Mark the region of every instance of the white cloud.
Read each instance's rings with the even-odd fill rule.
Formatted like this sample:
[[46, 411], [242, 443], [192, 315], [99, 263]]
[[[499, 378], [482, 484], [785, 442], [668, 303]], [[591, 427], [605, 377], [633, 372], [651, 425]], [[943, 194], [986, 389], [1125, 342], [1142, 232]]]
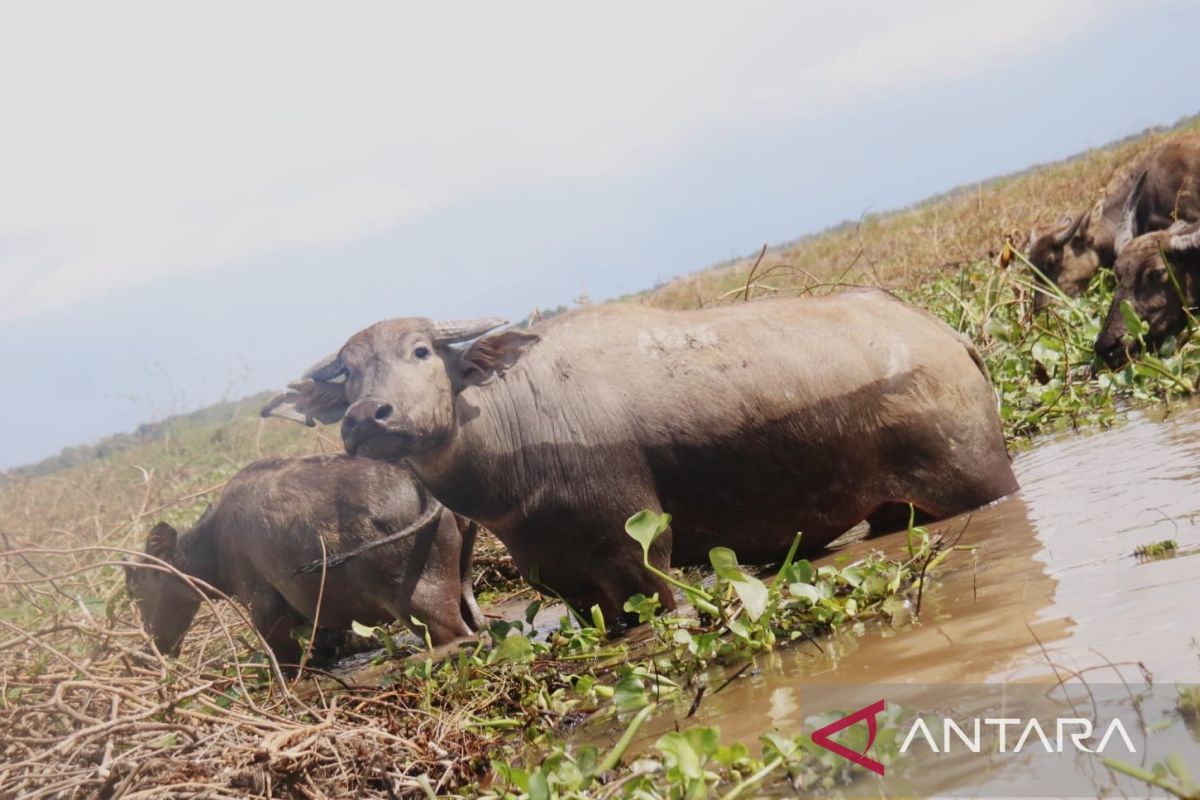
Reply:
[[0, 30], [0, 93], [6, 108], [0, 136], [0, 321], [65, 306], [160, 276], [194, 272], [264, 253], [353, 240], [489, 190], [563, 180], [598, 180], [669, 156], [707, 133], [823, 115], [874, 98], [996, 67], [1040, 47], [1056, 47], [1112, 12], [1110, 7], [1074, 0], [1007, 3], [1002, 8], [969, 3], [898, 4], [880, 1], [833, 9], [805, 4], [479, 4], [346, 5], [263, 4], [31, 4], [6, 10]]

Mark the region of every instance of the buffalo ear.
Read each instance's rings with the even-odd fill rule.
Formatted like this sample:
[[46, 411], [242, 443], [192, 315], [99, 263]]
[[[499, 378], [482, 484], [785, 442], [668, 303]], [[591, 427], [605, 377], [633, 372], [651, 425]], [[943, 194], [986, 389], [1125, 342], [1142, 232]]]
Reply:
[[1137, 211], [1141, 200], [1147, 174], [1144, 170], [1138, 177], [1126, 201], [1122, 220], [1118, 227], [1114, 241], [1114, 250], [1118, 255], [1137, 234]]
[[163, 521], [154, 526], [148, 535], [144, 549], [147, 554], [168, 563], [172, 562], [175, 554], [178, 535], [175, 528]]
[[485, 380], [493, 374], [501, 374], [515, 363], [520, 356], [540, 338], [535, 334], [514, 330], [508, 330], [495, 335], [482, 338], [474, 342], [461, 356], [462, 371], [464, 379], [474, 382]]
[[304, 372], [298, 380], [289, 383], [287, 391], [277, 394], [259, 411], [263, 417], [276, 416], [301, 422], [311, 427], [318, 421], [324, 424], [340, 422], [349, 406], [345, 388], [345, 368], [338, 354], [333, 354], [319, 361]]
[[312, 428], [316, 423], [329, 424], [340, 422], [349, 407], [343, 383], [317, 382], [307, 378], [291, 383], [289, 390], [275, 395], [259, 412], [264, 417], [275, 416], [303, 423]]
[[1080, 220], [1075, 236], [1081, 238], [1085, 238], [1089, 227], [1092, 214], [1092, 210], [1090, 208]]

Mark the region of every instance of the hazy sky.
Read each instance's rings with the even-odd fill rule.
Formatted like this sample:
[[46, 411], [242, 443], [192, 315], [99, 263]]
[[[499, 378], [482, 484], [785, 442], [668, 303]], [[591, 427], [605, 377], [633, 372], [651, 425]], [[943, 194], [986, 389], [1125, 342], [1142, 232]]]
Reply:
[[874, 210], [904, 205], [956, 185], [1054, 159], [1200, 110], [1191, 65], [1200, 4], [1185, 2], [1112, 3], [1072, 0], [929, 3], [883, 1], [850, 3], [412, 3], [6, 4], [0, 12], [0, 337], [0, 469], [151, 420], [278, 385], [368, 323], [390, 316], [523, 315], [587, 293], [601, 300]]

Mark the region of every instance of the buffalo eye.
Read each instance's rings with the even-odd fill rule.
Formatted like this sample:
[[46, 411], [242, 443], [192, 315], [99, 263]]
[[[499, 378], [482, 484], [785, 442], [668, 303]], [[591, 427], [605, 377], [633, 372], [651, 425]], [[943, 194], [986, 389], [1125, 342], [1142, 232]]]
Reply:
[[417, 347], [414, 351], [414, 356], [418, 359], [425, 359], [429, 357], [430, 351], [428, 347], [422, 345]]

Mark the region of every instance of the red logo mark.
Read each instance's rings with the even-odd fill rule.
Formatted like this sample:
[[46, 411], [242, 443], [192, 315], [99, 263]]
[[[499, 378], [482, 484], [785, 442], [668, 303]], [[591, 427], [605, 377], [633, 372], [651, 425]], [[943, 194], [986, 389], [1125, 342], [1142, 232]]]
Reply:
[[[881, 699], [876, 702], [813, 732], [811, 738], [814, 743], [838, 755], [879, 775], [884, 775], [884, 765], [866, 755], [872, 746], [877, 734], [877, 721], [876, 716], [885, 710], [885, 701]], [[831, 740], [830, 736], [864, 719], [868, 727], [868, 740], [862, 754]]]

